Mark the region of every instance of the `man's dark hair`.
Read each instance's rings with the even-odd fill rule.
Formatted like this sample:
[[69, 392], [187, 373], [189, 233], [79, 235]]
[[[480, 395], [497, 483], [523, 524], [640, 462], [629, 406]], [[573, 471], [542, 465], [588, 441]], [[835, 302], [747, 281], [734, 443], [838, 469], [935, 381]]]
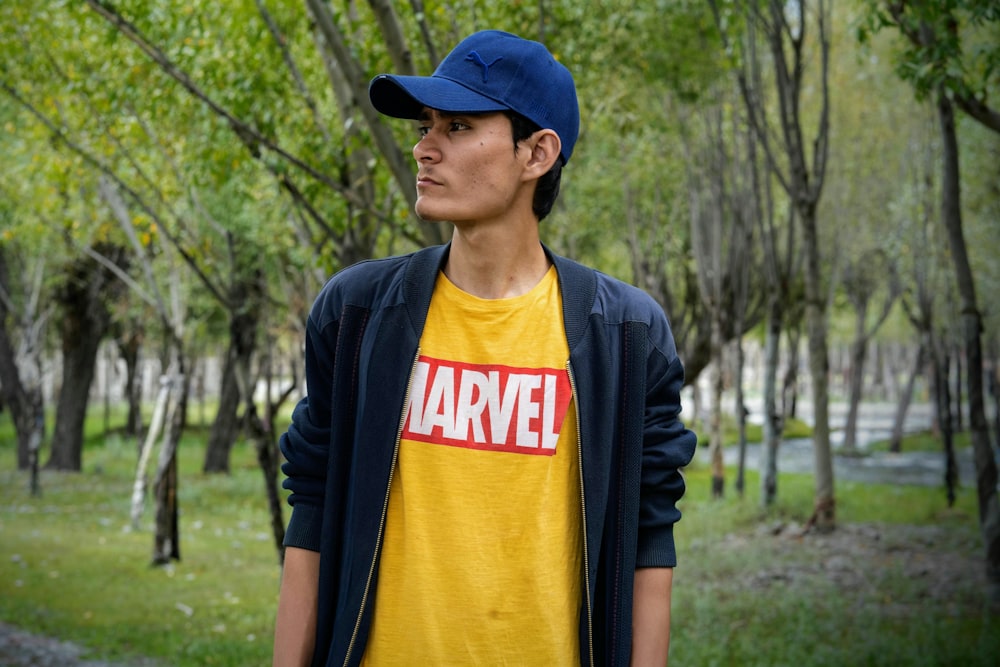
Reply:
[[[538, 180], [532, 206], [533, 210], [539, 221], [545, 218], [551, 211], [560, 191], [561, 172], [564, 161], [561, 154], [550, 170]], [[516, 112], [510, 111], [505, 112], [511, 122], [515, 153], [517, 151], [518, 143], [528, 138], [533, 134], [541, 129], [538, 125]]]

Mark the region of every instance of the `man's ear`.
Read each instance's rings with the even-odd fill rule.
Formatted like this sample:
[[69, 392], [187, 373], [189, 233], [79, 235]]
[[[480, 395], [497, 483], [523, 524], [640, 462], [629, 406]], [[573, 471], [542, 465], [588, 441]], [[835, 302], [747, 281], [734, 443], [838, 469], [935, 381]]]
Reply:
[[525, 166], [525, 176], [530, 179], [540, 178], [550, 170], [560, 156], [561, 146], [561, 141], [557, 133], [550, 129], [543, 129], [534, 133], [528, 140], [531, 151], [530, 157]]

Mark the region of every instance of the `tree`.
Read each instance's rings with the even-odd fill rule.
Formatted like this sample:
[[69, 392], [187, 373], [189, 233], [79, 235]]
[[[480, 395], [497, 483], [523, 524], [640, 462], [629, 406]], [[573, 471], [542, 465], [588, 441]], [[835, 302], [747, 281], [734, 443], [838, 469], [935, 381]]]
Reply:
[[[875, 250], [862, 253], [855, 258], [848, 260], [842, 278], [843, 291], [855, 312], [854, 336], [850, 344], [850, 366], [848, 410], [844, 431], [843, 450], [853, 453], [857, 451], [857, 427], [859, 408], [862, 396], [868, 347], [871, 340], [889, 316], [898, 294], [898, 282], [894, 265], [884, 252]], [[869, 317], [871, 302], [885, 284], [879, 309], [874, 318]]]
[[949, 3], [896, 1], [872, 4], [870, 30], [893, 26], [905, 37], [907, 44], [899, 60], [899, 74], [913, 84], [918, 96], [931, 96], [936, 102], [942, 142], [941, 217], [947, 233], [961, 306], [961, 318], [968, 369], [966, 374], [971, 434], [976, 466], [980, 526], [985, 545], [986, 567], [989, 585], [987, 596], [992, 607], [1000, 608], [1000, 503], [997, 492], [998, 471], [990, 442], [983, 392], [982, 315], [978, 306], [975, 283], [963, 229], [958, 138], [954, 110], [957, 106], [973, 119], [995, 132], [1000, 133], [1000, 112], [988, 105], [989, 93], [1000, 85], [1000, 44], [995, 40], [987, 41], [1000, 19], [1000, 7], [988, 0], [959, 0]]
[[[379, 221], [389, 220], [393, 203], [374, 187], [373, 160], [359, 132], [364, 119], [408, 202], [413, 203], [413, 168], [382, 119], [363, 101], [367, 77], [326, 3], [306, 3], [315, 24], [315, 48], [325, 66], [342, 119], [342, 162], [330, 172], [289, 146], [304, 142], [280, 139], [276, 111], [262, 109], [262, 100], [225, 90], [213, 90], [194, 77], [170, 51], [174, 43], [192, 38], [184, 32], [192, 27], [182, 22], [172, 34], [139, 9], [131, 19], [109, 2], [88, 0], [89, 7], [118, 33], [134, 43], [165, 74], [214, 115], [223, 120], [253, 157], [265, 166], [308, 221], [325, 231], [325, 240], [333, 245], [337, 268], [372, 256], [380, 229]], [[240, 398], [237, 368], [252, 364], [264, 296], [252, 269], [225, 273], [232, 278], [228, 285], [218, 284], [211, 291], [228, 315], [229, 344], [222, 376], [219, 410], [209, 439], [203, 468], [207, 472], [227, 472], [229, 451], [238, 433]], [[294, 16], [272, 14], [262, 1], [256, 1], [256, 17], [248, 11], [228, 13], [237, 31], [250, 31], [255, 20], [264, 25], [273, 42], [251, 52], [242, 62], [257, 61], [256, 76], [280, 81], [286, 72], [294, 85], [285, 87], [288, 102], [300, 102], [308, 111], [309, 120], [330, 143], [338, 143], [318, 112], [316, 98], [281, 25], [283, 19], [304, 28], [307, 16], [301, 12]], [[380, 16], [383, 32], [395, 35], [398, 21], [387, 4]], [[284, 66], [270, 68], [257, 54], [269, 51], [278, 50]], [[419, 222], [423, 237], [432, 242], [440, 242], [440, 227]], [[334, 210], [344, 210], [343, 215], [325, 215], [326, 198], [332, 193], [338, 201]], [[226, 243], [231, 248], [245, 239], [227, 232]], [[240, 254], [249, 259], [261, 254], [253, 250]], [[317, 134], [305, 126], [299, 137]], [[388, 42], [406, 49], [396, 38]]]
[[[746, 324], [753, 326], [757, 318], [747, 299], [754, 256], [752, 240], [757, 223], [753, 214], [759, 210], [751, 177], [755, 165], [750, 161], [754, 154], [752, 133], [724, 93], [709, 94], [699, 102], [703, 110], [689, 127], [685, 143], [687, 161], [692, 166], [688, 171], [689, 210], [693, 253], [696, 261], [699, 293], [711, 320], [710, 337], [712, 365], [709, 425], [712, 468], [712, 496], [718, 498], [724, 496], [724, 476], [721, 423], [724, 382], [724, 350], [730, 337], [737, 339], [737, 412], [741, 429], [741, 464], [745, 450], [745, 423], [743, 419], [741, 347], [739, 341], [745, 331]], [[738, 471], [737, 488], [742, 495], [743, 483], [743, 465]]]
[[[61, 307], [60, 332], [62, 347], [62, 380], [56, 408], [56, 418], [50, 455], [46, 468], [65, 471], [81, 471], [84, 424], [99, 347], [110, 328], [111, 318], [109, 304], [121, 290], [122, 285], [108, 268], [89, 257], [83, 256], [76, 259], [63, 273], [63, 283], [56, 298]], [[97, 246], [94, 250], [126, 272], [124, 248], [112, 245]]]
[[928, 364], [936, 420], [939, 426], [942, 422], [941, 403], [936, 399], [939, 389], [937, 378], [943, 372], [938, 347], [940, 321], [941, 304], [950, 300], [953, 289], [944, 268], [947, 259], [941, 251], [942, 243], [937, 237], [943, 232], [935, 223], [934, 204], [939, 198], [935, 173], [940, 157], [927, 137], [933, 135], [922, 121], [915, 128], [902, 158], [900, 187], [895, 198], [890, 203], [890, 214], [901, 229], [904, 242], [900, 256], [901, 293], [899, 302], [907, 319], [913, 327], [917, 338], [916, 358], [897, 406], [890, 442], [890, 451], [901, 452], [904, 419], [910, 403], [916, 379]]
[[[829, 99], [830, 9], [827, 0], [820, 0], [813, 6], [803, 0], [769, 0], [759, 5], [752, 3], [744, 4], [746, 24], [751, 31], [759, 30], [774, 67], [774, 92], [777, 111], [769, 114], [765, 91], [754, 88], [742, 68], [737, 68], [736, 73], [751, 125], [756, 133], [770, 170], [790, 199], [803, 233], [805, 260], [805, 309], [814, 418], [815, 504], [810, 524], [825, 532], [835, 527], [835, 495], [828, 411], [828, 359], [825, 291], [823, 287], [817, 210], [824, 183], [829, 140]], [[818, 91], [815, 130], [811, 151], [807, 148], [804, 128], [808, 117], [803, 102], [807, 66], [813, 59], [818, 63], [814, 86]], [[731, 6], [712, 0], [713, 13], [727, 49], [734, 47], [722, 15], [739, 15]], [[807, 52], [807, 37], [814, 25], [817, 30], [815, 52]], [[741, 59], [749, 55], [735, 44]], [[752, 31], [747, 41], [757, 41]]]
[[[138, 462], [132, 502], [132, 521], [136, 525], [145, 486], [145, 469], [161, 427], [164, 435], [154, 479], [155, 521], [152, 565], [163, 565], [180, 558], [177, 449], [181, 437], [189, 385], [183, 348], [185, 333], [185, 315], [178, 291], [181, 283], [175, 266], [168, 283], [171, 297], [168, 306], [157, 283], [149, 256], [135, 231], [128, 206], [117, 188], [125, 185], [104, 173], [100, 179], [100, 195], [125, 234], [140, 264], [146, 288], [131, 280], [124, 271], [117, 272], [117, 276], [152, 307], [165, 331], [165, 350], [162, 366], [165, 370], [160, 380], [160, 393], [154, 413], [154, 418], [146, 435]], [[141, 205], [142, 201], [134, 192], [126, 190], [134, 201]], [[105, 259], [105, 266], [115, 266]], [[94, 253], [95, 260], [103, 257]]]
[[[45, 264], [40, 262], [23, 301], [23, 308], [18, 308], [14, 293], [13, 284], [7, 258], [9, 239], [0, 240], [0, 375], [4, 379], [0, 383], [0, 397], [11, 412], [18, 440], [17, 463], [19, 469], [31, 469], [30, 490], [34, 496], [40, 493], [38, 474], [40, 448], [45, 436], [44, 400], [41, 383], [41, 333], [48, 318], [48, 309], [40, 309], [39, 296]], [[13, 332], [19, 332], [19, 342], [15, 343]]]

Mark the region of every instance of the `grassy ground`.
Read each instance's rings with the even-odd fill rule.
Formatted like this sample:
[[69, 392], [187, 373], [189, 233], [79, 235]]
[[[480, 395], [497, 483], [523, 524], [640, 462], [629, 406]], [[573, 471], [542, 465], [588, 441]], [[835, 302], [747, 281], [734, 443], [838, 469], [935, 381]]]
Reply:
[[84, 474], [42, 472], [42, 498], [28, 497], [26, 474], [15, 472], [13, 444], [1, 430], [0, 467], [0, 619], [21, 627], [95, 647], [102, 656], [115, 658], [135, 654], [163, 657], [171, 666], [202, 665], [251, 666], [269, 663], [273, 616], [279, 579], [276, 551], [270, 536], [261, 475], [249, 445], [238, 445], [232, 455], [232, 476], [206, 476], [200, 473], [204, 450], [195, 437], [185, 439], [179, 452], [181, 561], [170, 567], [152, 568], [152, 509], [148, 503], [140, 531], [129, 530], [130, 500], [136, 455], [135, 443], [116, 436], [91, 438], [84, 452]]
[[764, 514], [758, 507], [757, 476], [750, 474], [746, 499], [711, 500], [709, 496], [710, 478], [707, 470], [688, 471], [689, 494], [682, 504], [685, 517], [676, 529], [680, 562], [676, 574], [673, 606], [672, 665], [747, 665], [994, 666], [1000, 663], [1000, 617], [987, 613], [982, 593], [985, 583], [973, 488], [962, 489], [955, 507], [947, 509], [943, 492], [935, 488], [838, 482], [837, 487], [839, 528], [830, 536], [803, 531], [811, 510], [812, 480], [806, 475], [781, 475], [778, 507]]
[[[973, 489], [962, 489], [956, 508], [947, 509], [939, 489], [839, 483], [837, 489], [840, 529], [828, 536], [802, 532], [811, 508], [812, 480], [799, 474], [780, 477], [778, 506], [764, 514], [757, 506], [757, 477], [749, 474], [746, 498], [709, 499], [709, 471], [695, 467], [688, 471], [689, 493], [682, 503], [684, 518], [676, 530], [680, 562], [675, 578], [672, 665], [996, 665], [1000, 660], [1000, 619], [984, 614], [981, 596], [982, 568]], [[120, 658], [135, 654], [162, 658], [164, 664], [179, 667], [211, 665], [241, 667], [269, 664], [272, 624], [279, 574], [264, 507], [261, 476], [249, 446], [239, 444], [233, 453], [232, 476], [202, 476], [203, 435], [186, 438], [180, 452], [181, 561], [169, 568], [151, 568], [152, 532], [149, 507], [139, 532], [127, 529], [135, 444], [92, 425], [81, 474], [43, 473], [41, 499], [27, 496], [27, 475], [14, 470], [14, 437], [7, 417], [0, 415], [0, 620], [94, 648], [94, 656]]]

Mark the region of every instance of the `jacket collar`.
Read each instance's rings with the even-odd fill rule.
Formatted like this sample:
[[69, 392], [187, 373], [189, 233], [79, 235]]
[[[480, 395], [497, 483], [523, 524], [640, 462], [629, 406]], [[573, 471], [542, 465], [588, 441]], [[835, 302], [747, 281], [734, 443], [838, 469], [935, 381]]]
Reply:
[[[543, 243], [543, 249], [556, 268], [560, 283], [563, 305], [564, 325], [569, 349], [573, 350], [583, 337], [595, 298], [597, 280], [595, 271], [578, 263], [555, 254]], [[438, 273], [442, 270], [450, 250], [450, 243], [421, 249], [413, 254], [407, 266], [404, 281], [404, 296], [411, 323], [418, 338], [422, 333]]]

